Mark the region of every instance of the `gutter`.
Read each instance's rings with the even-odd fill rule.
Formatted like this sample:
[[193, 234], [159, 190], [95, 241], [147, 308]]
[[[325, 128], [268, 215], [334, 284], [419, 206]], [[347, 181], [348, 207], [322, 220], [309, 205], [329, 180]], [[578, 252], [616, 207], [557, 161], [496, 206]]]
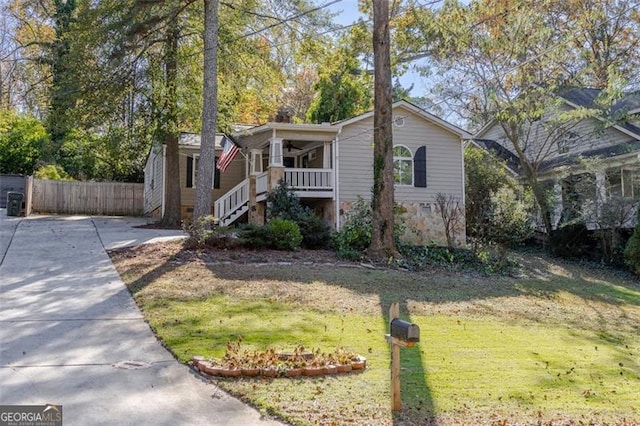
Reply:
[[339, 163], [339, 140], [342, 130], [342, 125], [336, 134], [334, 141], [334, 151], [333, 155], [334, 159], [334, 167], [335, 171], [334, 176], [335, 181], [334, 184], [334, 191], [335, 213], [335, 223], [336, 231], [339, 231], [341, 227], [340, 220], [340, 212], [339, 171], [340, 170]]

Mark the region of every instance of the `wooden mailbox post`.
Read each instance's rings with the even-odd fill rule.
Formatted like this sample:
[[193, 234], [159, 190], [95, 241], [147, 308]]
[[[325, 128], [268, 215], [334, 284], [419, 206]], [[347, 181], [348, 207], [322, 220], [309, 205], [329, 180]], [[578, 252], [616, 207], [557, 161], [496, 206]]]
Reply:
[[391, 344], [391, 393], [392, 411], [397, 411], [401, 410], [400, 377], [400, 347], [413, 347], [419, 340], [420, 331], [417, 325], [399, 319], [399, 303], [393, 303], [390, 308], [389, 315], [389, 324], [390, 334], [385, 335], [386, 340]]

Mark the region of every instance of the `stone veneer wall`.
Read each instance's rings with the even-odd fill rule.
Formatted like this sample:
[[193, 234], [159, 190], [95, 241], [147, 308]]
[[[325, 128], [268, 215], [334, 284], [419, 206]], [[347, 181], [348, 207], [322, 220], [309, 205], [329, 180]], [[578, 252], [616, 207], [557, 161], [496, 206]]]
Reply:
[[[400, 216], [403, 221], [406, 228], [402, 238], [407, 243], [414, 245], [422, 245], [433, 244], [446, 246], [447, 242], [442, 219], [437, 212], [434, 203], [404, 202], [400, 205], [405, 210]], [[348, 213], [355, 201], [344, 201], [340, 203], [340, 223], [344, 224]], [[465, 244], [466, 236], [464, 226], [456, 233], [456, 242], [459, 246]]]

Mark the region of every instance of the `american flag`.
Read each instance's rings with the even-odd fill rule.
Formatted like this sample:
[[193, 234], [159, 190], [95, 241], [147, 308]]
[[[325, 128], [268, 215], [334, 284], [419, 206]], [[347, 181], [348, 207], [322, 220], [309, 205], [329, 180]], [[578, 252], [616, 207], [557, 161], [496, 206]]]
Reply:
[[222, 138], [221, 145], [223, 151], [217, 162], [217, 167], [220, 171], [224, 173], [239, 151], [239, 149], [237, 145], [226, 136]]

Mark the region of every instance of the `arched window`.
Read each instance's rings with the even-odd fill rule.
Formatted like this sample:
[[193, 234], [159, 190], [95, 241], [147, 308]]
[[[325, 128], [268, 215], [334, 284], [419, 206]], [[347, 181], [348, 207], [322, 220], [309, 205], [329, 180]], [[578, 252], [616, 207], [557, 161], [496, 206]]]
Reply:
[[394, 181], [396, 185], [402, 185], [413, 186], [413, 155], [408, 147], [401, 145], [395, 145], [393, 149], [394, 177]]

